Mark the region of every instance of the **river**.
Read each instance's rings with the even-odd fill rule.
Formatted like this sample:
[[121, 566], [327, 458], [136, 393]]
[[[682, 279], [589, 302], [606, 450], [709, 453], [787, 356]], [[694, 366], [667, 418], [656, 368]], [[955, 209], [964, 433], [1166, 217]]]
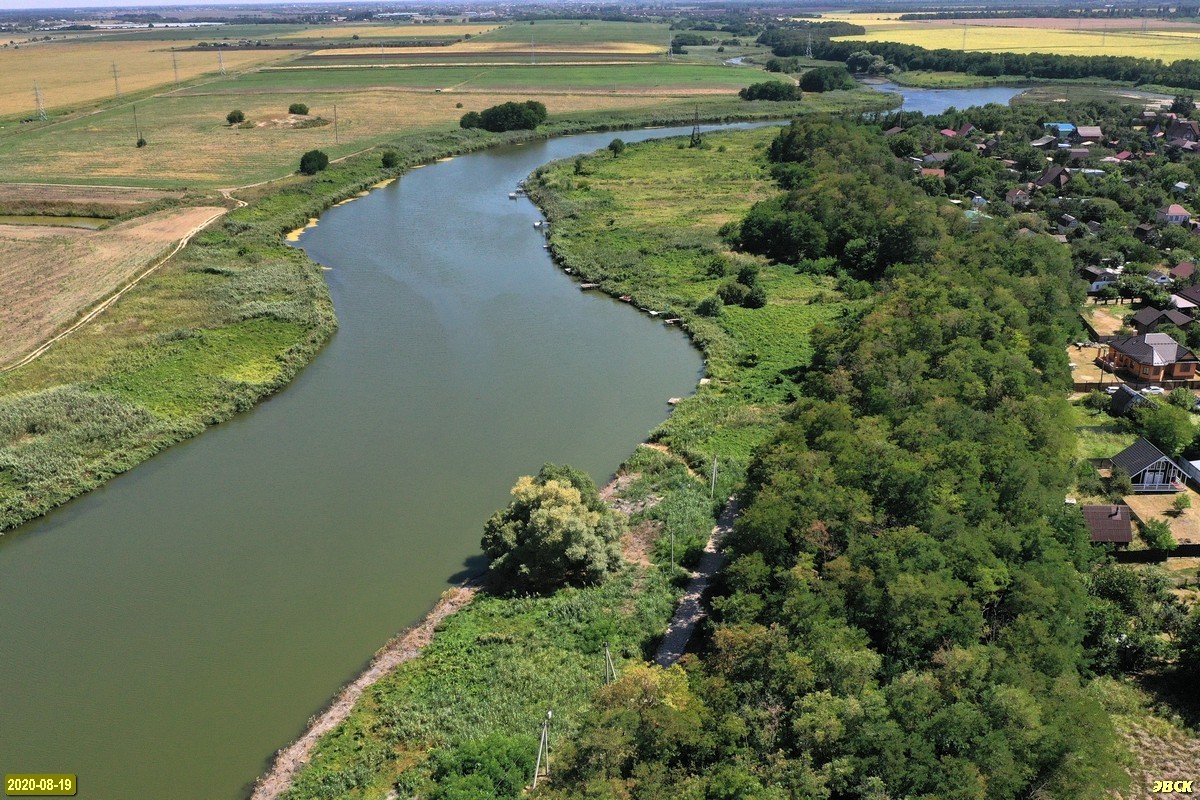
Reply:
[[603, 481], [667, 413], [666, 399], [691, 393], [702, 370], [700, 357], [681, 333], [611, 298], [584, 291], [552, 264], [532, 223], [540, 217], [529, 201], [507, 199], [516, 182], [541, 163], [601, 148], [617, 135], [629, 142], [689, 132], [681, 128], [576, 136], [477, 153], [414, 170], [392, 185], [326, 213], [297, 243], [325, 266], [341, 328], [325, 351], [281, 394], [0, 539], [0, 772], [76, 772], [80, 799], [214, 800], [241, 798], [268, 761], [392, 634], [420, 618], [447, 584], [481, 568], [478, 545], [483, 520], [505, 502], [512, 482], [548, 461], [572, 463]]

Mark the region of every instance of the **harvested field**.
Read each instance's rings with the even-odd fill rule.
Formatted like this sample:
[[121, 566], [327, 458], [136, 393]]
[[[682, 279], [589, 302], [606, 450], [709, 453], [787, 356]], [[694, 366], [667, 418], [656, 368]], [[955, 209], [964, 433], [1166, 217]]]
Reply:
[[[11, 114], [32, 115], [36, 110], [33, 82], [39, 81], [46, 107], [52, 109], [113, 98], [115, 89], [111, 72], [113, 64], [118, 66], [121, 93], [126, 94], [171, 84], [174, 79], [171, 48], [195, 45], [195, 41], [119, 41], [89, 40], [57, 42], [31, 47], [0, 49], [0, 108], [4, 117]], [[175, 54], [181, 80], [189, 80], [205, 74], [218, 74], [217, 52], [180, 51]], [[223, 53], [226, 70], [237, 70], [281, 58], [279, 51], [261, 50], [236, 50]], [[0, 136], [11, 132], [0, 128]]]
[[156, 259], [198, 227], [225, 210], [218, 207], [198, 207], [156, 213], [100, 231], [40, 226], [0, 226], [0, 365], [13, 362], [68, 325], [83, 311], [99, 302], [148, 267]]
[[560, 20], [539, 20], [532, 23], [521, 22], [500, 28], [483, 36], [484, 41], [508, 42], [528, 45], [532, 37], [539, 45], [568, 43], [635, 42], [655, 44], [665, 49], [671, 35], [666, 24], [657, 23]]
[[[530, 42], [518, 43], [500, 42], [488, 40], [471, 40], [443, 47], [350, 48], [323, 49], [312, 52], [311, 56], [342, 56], [365, 55], [378, 57], [382, 54], [408, 57], [483, 54], [512, 54], [523, 58], [523, 63], [528, 64], [531, 50]], [[597, 54], [618, 55], [661, 54], [665, 53], [665, 45], [631, 42], [564, 43], [539, 44], [535, 42], [533, 48], [535, 55], [551, 58], [558, 54]]]
[[915, 45], [930, 49], [950, 49], [974, 52], [1051, 53], [1062, 55], [1107, 55], [1162, 59], [1166, 63], [1181, 59], [1200, 59], [1200, 40], [1190, 35], [1134, 30], [1081, 30], [996, 26], [963, 26], [961, 20], [936, 20], [937, 24], [918, 22], [877, 25], [868, 23], [866, 35], [836, 37], [840, 41], [889, 41]]
[[467, 35], [475, 36], [495, 30], [501, 26], [494, 24], [450, 24], [446, 25], [428, 24], [353, 24], [351, 25], [327, 25], [313, 26], [307, 29], [286, 34], [277, 38], [284, 40], [335, 39], [349, 39], [354, 36], [364, 39], [374, 38], [383, 39], [407, 39], [455, 38]]

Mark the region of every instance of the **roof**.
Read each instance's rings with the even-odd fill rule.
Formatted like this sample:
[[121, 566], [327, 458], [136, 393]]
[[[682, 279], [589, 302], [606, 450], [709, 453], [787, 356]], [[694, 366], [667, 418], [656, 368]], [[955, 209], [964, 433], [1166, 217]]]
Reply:
[[1191, 276], [1195, 271], [1195, 266], [1193, 262], [1189, 261], [1185, 261], [1179, 263], [1168, 272], [1171, 276], [1177, 279], [1185, 279]]
[[1077, 128], [1072, 123], [1060, 122], [1058, 123], [1047, 123], [1043, 126], [1046, 128], [1055, 128], [1061, 133], [1073, 131]]
[[953, 129], [946, 128], [948, 129], [942, 129], [939, 134], [949, 137], [955, 137], [959, 134]]
[[1139, 392], [1126, 385], [1121, 384], [1113, 395], [1110, 401], [1109, 414], [1118, 417], [1128, 414], [1132, 408], [1143, 403], [1153, 405], [1153, 401], [1143, 395]]
[[1169, 334], [1151, 333], [1137, 336], [1116, 338], [1110, 342], [1110, 346], [1141, 364], [1155, 366], [1167, 366], [1180, 361], [1197, 361], [1196, 356], [1185, 347], [1179, 344]]
[[1130, 319], [1137, 327], [1145, 327], [1155, 325], [1165, 321], [1180, 327], [1192, 323], [1192, 318], [1174, 309], [1161, 310], [1150, 307], [1141, 310]]
[[1044, 186], [1053, 183], [1064, 183], [1069, 180], [1070, 172], [1067, 168], [1059, 165], [1055, 165], [1047, 168], [1043, 174], [1036, 179], [1035, 184], [1039, 186]]
[[903, 132], [904, 128], [897, 126], [895, 126], [884, 131], [883, 135], [888, 136], [895, 135]]
[[923, 176], [945, 177], [945, 170], [938, 168], [921, 168], [920, 174]]
[[1137, 475], [1151, 465], [1168, 457], [1144, 438], [1139, 438], [1134, 444], [1110, 458], [1114, 467], [1123, 469], [1131, 476]]
[[1055, 140], [1055, 137], [1047, 135], [1034, 140], [1030, 143], [1032, 147], [1040, 147], [1049, 144]]
[[1012, 200], [1022, 196], [1028, 197], [1028, 193], [1023, 187], [1016, 187], [1009, 190], [1006, 194], [1006, 199]]
[[1077, 127], [1076, 131], [1079, 137], [1089, 139], [1100, 139], [1103, 135], [1100, 126], [1086, 126], [1082, 125]]
[[952, 154], [949, 152], [934, 152], [926, 155], [923, 160], [926, 162], [941, 162], [949, 160]]
[[1092, 542], [1109, 543], [1132, 543], [1131, 509], [1124, 505], [1083, 505], [1082, 509], [1083, 517]]
[[1190, 217], [1191, 215], [1187, 209], [1178, 204], [1171, 204], [1158, 210], [1159, 213], [1169, 216], [1185, 216]]

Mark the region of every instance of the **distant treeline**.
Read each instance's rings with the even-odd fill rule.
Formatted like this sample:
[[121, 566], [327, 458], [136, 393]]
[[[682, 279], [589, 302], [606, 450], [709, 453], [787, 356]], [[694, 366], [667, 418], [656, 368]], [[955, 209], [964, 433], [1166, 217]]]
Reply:
[[1040, 17], [1045, 18], [1123, 18], [1195, 16], [1200, 14], [1200, 6], [1161, 6], [1152, 8], [1118, 8], [1084, 9], [1065, 7], [1033, 7], [998, 10], [965, 10], [920, 12], [901, 14], [898, 19], [907, 21], [945, 19], [1012, 18]]
[[[949, 49], [932, 50], [913, 45], [890, 42], [834, 41], [814, 37], [812, 45], [814, 58], [846, 62], [854, 53], [867, 50], [903, 70], [950, 71], [989, 77], [1004, 75], [1046, 79], [1100, 78], [1137, 84], [1155, 84], [1200, 90], [1200, 60], [1186, 59], [1167, 64], [1159, 60], [1122, 56], [1070, 56], [1047, 53], [1026, 54], [971, 52]], [[758, 41], [771, 46], [774, 55], [784, 58], [804, 55], [808, 37], [802, 30], [778, 29], [763, 34]]]

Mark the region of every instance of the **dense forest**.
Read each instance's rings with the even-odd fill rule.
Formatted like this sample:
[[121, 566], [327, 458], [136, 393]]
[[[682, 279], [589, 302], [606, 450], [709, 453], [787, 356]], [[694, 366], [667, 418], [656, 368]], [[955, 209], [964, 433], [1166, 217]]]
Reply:
[[1069, 252], [1048, 237], [1011, 237], [1000, 224], [977, 229], [965, 223], [961, 210], [927, 195], [893, 154], [877, 128], [854, 122], [808, 119], [781, 132], [766, 154], [785, 192], [761, 202], [725, 232], [742, 248], [806, 269], [840, 269], [868, 287], [874, 302], [815, 332], [816, 356], [796, 377], [802, 395], [775, 436], [757, 451], [741, 496], [743, 512], [726, 544], [732, 559], [711, 602], [714, 618], [703, 650], [680, 670], [637, 669], [601, 690], [580, 735], [564, 747], [553, 797], [706, 798], [1093, 798], [1127, 780], [1118, 765], [1120, 745], [1092, 680], [1151, 663], [1195, 668], [1200, 619], [1187, 624], [1161, 585], [1089, 546], [1078, 512], [1062, 503], [1076, 468], [1065, 392], [1070, 382], [1063, 346], [1078, 331], [1077, 309], [1082, 297]]

